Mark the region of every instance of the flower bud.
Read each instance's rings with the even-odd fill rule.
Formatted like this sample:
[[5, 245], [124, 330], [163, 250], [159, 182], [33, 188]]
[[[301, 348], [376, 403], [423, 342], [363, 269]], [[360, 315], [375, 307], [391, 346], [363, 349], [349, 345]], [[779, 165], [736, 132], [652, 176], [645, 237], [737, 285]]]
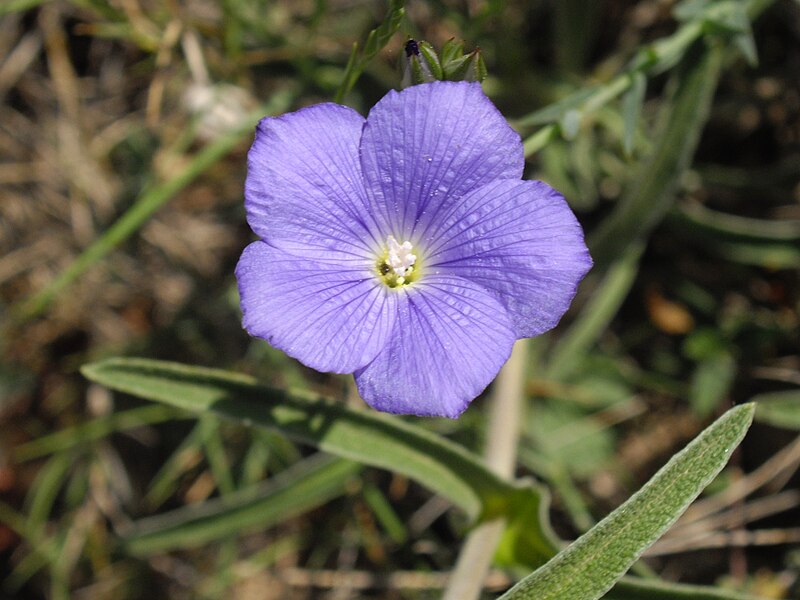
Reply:
[[406, 88], [412, 85], [438, 80], [459, 81], [476, 81], [481, 82], [487, 77], [487, 69], [479, 48], [467, 54], [464, 53], [463, 43], [452, 39], [445, 43], [439, 56], [432, 45], [426, 42], [409, 39], [405, 45], [404, 58], [402, 64], [402, 76], [401, 87]]
[[406, 88], [412, 85], [434, 81], [442, 78], [442, 69], [435, 51], [431, 45], [426, 42], [418, 42], [410, 38], [405, 45], [405, 54], [402, 66], [402, 76], [401, 87]]

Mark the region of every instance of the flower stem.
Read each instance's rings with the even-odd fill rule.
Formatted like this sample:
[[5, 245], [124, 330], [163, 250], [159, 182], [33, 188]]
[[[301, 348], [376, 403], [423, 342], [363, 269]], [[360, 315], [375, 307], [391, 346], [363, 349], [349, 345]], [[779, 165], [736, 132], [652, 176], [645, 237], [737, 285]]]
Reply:
[[[525, 373], [528, 362], [528, 341], [523, 339], [517, 342], [509, 359], [496, 378], [492, 395], [487, 436], [487, 444], [484, 455], [487, 465], [499, 475], [509, 479], [513, 478], [516, 462], [516, 456], [524, 394]], [[442, 600], [476, 600], [480, 595], [497, 545], [503, 532], [504, 519], [496, 519], [476, 527], [469, 535], [462, 549]]]

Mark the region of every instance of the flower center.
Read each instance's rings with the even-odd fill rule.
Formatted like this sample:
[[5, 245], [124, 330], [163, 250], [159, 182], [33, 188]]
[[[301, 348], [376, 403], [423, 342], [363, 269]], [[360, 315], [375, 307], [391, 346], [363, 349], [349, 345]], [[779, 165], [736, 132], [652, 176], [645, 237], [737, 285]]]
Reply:
[[382, 256], [377, 260], [377, 270], [381, 278], [385, 284], [392, 288], [397, 287], [411, 283], [415, 278], [416, 273], [414, 267], [418, 257], [412, 253], [413, 247], [409, 241], [404, 241], [401, 245], [391, 234], [387, 239], [386, 249]]

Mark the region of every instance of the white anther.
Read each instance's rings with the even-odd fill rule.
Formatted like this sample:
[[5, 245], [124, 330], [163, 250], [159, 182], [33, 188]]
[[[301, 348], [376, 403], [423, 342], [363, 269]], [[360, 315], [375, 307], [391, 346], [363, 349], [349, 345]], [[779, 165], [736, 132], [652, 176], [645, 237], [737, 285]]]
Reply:
[[398, 278], [397, 281], [401, 285], [406, 279], [403, 277], [411, 273], [417, 257], [412, 253], [413, 247], [409, 241], [405, 241], [400, 245], [394, 237], [390, 235], [387, 240], [388, 254], [387, 262]]

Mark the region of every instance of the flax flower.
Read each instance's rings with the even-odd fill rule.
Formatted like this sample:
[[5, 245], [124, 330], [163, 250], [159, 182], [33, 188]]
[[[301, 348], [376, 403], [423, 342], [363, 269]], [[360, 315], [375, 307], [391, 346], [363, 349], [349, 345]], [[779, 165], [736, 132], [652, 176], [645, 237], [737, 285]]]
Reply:
[[475, 82], [432, 82], [385, 95], [365, 118], [349, 108], [327, 102], [260, 122], [249, 157], [245, 196], [248, 222], [260, 239], [246, 248], [236, 269], [245, 329], [318, 371], [353, 373], [361, 396], [374, 408], [392, 413], [456, 417], [489, 384], [508, 357], [515, 339], [536, 336], [554, 327], [570, 304], [578, 284], [591, 265], [581, 228], [562, 196], [543, 182], [521, 180], [524, 162], [521, 140]]

